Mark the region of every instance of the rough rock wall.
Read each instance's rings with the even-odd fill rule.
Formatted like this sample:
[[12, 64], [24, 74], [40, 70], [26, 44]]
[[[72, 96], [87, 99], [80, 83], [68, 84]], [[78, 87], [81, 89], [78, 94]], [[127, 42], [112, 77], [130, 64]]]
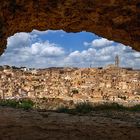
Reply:
[[2, 53], [6, 47], [6, 39], [10, 36], [17, 32], [23, 32], [21, 31], [29, 32], [33, 30], [33, 29], [44, 30], [50, 29], [55, 30], [62, 29], [68, 32], [74, 32], [85, 31], [92, 32], [96, 34], [107, 38], [116, 41], [124, 43], [124, 44], [132, 46], [135, 49], [140, 51], [140, 0], [0, 0], [0, 53]]

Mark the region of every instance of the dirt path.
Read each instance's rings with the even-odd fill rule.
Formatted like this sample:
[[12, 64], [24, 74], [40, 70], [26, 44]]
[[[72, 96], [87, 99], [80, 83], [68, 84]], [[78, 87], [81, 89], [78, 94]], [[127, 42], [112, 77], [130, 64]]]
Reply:
[[5, 108], [0, 107], [0, 140], [112, 140], [110, 139], [117, 140], [139, 140], [140, 138], [140, 113], [117, 113], [112, 115], [108, 113], [99, 112], [95, 112], [90, 115], [86, 116], [75, 116], [67, 114], [51, 112], [24, 111], [19, 109]]

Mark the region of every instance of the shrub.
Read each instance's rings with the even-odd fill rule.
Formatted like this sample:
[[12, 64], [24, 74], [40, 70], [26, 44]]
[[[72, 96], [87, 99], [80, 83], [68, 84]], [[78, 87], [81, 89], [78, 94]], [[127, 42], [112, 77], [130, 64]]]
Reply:
[[75, 105], [75, 111], [79, 113], [88, 113], [92, 111], [93, 109], [93, 105], [87, 102], [82, 102], [84, 103], [79, 103]]
[[[72, 109], [68, 109], [68, 107], [63, 106], [57, 109], [57, 112], [62, 113], [76, 114], [80, 113], [84, 114], [89, 113], [93, 111], [108, 110], [118, 110], [116, 111], [128, 110], [128, 109], [130, 110], [130, 108], [127, 108], [123, 106], [118, 104], [119, 103], [107, 103], [99, 105], [93, 106], [91, 103], [87, 102], [82, 102], [84, 103], [79, 103], [74, 106], [76, 107]], [[140, 110], [140, 105], [138, 106], [134, 106], [136, 107], [131, 108], [131, 110], [137, 111]]]
[[33, 101], [29, 100], [30, 99], [26, 100], [28, 99], [24, 100], [26, 99], [20, 100], [13, 100], [7, 99], [9, 100], [0, 100], [0, 105], [3, 106], [11, 107], [16, 108], [22, 108], [28, 110], [26, 109], [31, 109], [32, 108], [34, 104]]
[[33, 101], [29, 100], [23, 100], [19, 102], [18, 107], [21, 108], [25, 109], [26, 110], [33, 108], [34, 105]]
[[120, 95], [117, 97], [123, 100], [126, 100], [128, 98], [125, 96], [120, 96]]
[[57, 108], [57, 112], [62, 113], [69, 113], [69, 111], [68, 107], [64, 106], [59, 107]]
[[3, 106], [14, 107], [14, 108], [18, 106], [18, 101], [14, 100], [0, 100], [0, 105]]
[[72, 89], [72, 93], [74, 94], [78, 94], [79, 93], [78, 89]]
[[116, 103], [106, 103], [101, 105], [93, 106], [91, 103], [87, 102], [84, 102], [76, 104], [74, 109], [68, 109], [68, 107], [62, 106], [57, 109], [57, 112], [61, 113], [65, 113], [74, 114], [80, 113], [84, 114], [89, 113], [93, 111], [106, 110], [124, 110], [128, 108], [123, 107], [123, 106]]
[[128, 110], [133, 111], [140, 111], [140, 104], [138, 105], [133, 106], [129, 108], [128, 109]]
[[43, 97], [42, 100], [47, 100], [47, 98], [45, 97]]
[[126, 108], [124, 106], [120, 105], [117, 103], [106, 103], [104, 104], [98, 105], [94, 107], [94, 110], [125, 110]]

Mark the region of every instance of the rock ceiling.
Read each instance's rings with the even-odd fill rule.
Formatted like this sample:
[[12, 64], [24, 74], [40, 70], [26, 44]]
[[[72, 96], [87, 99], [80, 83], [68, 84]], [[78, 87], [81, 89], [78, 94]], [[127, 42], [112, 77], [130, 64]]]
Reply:
[[67, 32], [76, 32], [85, 31], [92, 32], [98, 35], [115, 41], [120, 42], [133, 47], [133, 49], [140, 51], [140, 0], [0, 0], [0, 53], [2, 54], [6, 48], [7, 38], [15, 33], [20, 32], [30, 32], [35, 29], [42, 31], [49, 29], [53, 30], [57, 30], [62, 29]]

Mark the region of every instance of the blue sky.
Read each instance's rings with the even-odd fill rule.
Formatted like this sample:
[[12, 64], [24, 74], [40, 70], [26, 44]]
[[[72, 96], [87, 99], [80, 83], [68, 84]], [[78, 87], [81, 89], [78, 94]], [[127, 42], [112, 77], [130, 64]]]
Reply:
[[87, 32], [71, 33], [67, 33], [61, 30], [55, 31], [48, 31], [48, 33], [44, 32], [40, 33], [38, 31], [34, 30], [31, 34], [37, 33], [38, 34], [40, 39], [43, 41], [49, 40], [50, 43], [55, 43], [61, 45], [61, 47], [65, 48], [67, 50], [81, 50], [85, 49], [83, 42], [86, 40], [87, 42], [91, 42], [94, 39], [100, 38], [94, 34]]
[[140, 53], [133, 50], [130, 46], [126, 46], [122, 44], [114, 42], [98, 36], [92, 33], [87, 32], [71, 33], [67, 33], [61, 30], [55, 31], [49, 30], [42, 32], [34, 30], [30, 33], [17, 33], [7, 39], [7, 48], [4, 54], [0, 58], [0, 65], [8, 65], [21, 67], [22, 66], [38, 68], [55, 67], [59, 67], [63, 66], [70, 67], [68, 66], [77, 67], [88, 67], [92, 64], [92, 67], [99, 67], [114, 63], [114, 57], [119, 54], [120, 58], [120, 65], [123, 67], [132, 67], [140, 70]]

